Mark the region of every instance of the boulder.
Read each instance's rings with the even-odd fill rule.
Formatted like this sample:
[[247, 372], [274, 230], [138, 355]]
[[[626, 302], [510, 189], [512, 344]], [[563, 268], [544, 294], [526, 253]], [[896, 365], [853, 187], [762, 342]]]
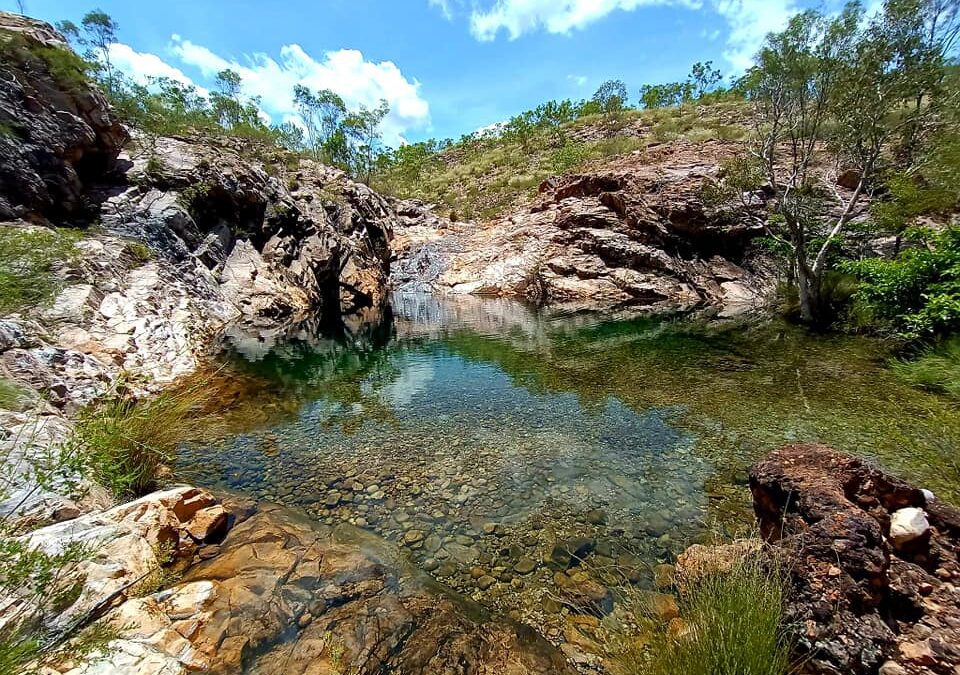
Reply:
[[960, 667], [960, 651], [946, 646], [960, 644], [960, 511], [936, 500], [928, 501], [927, 493], [857, 458], [821, 445], [791, 445], [775, 451], [750, 469], [750, 483], [760, 528], [767, 540], [783, 550], [791, 581], [787, 609], [787, 624], [800, 627], [797, 645], [803, 656], [805, 672], [826, 674], [849, 673], [874, 675], [881, 667], [893, 673], [898, 665], [909, 664], [908, 673], [944, 673]]
[[66, 40], [47, 23], [0, 11], [0, 39], [5, 45], [0, 71], [0, 126], [7, 130], [0, 135], [0, 220], [49, 218], [59, 220], [78, 215], [92, 218], [96, 206], [88, 200], [87, 190], [98, 177], [111, 170], [128, 136], [100, 90], [85, 81], [79, 72], [71, 74], [69, 66], [53, 65], [48, 55], [55, 50], [71, 52]]

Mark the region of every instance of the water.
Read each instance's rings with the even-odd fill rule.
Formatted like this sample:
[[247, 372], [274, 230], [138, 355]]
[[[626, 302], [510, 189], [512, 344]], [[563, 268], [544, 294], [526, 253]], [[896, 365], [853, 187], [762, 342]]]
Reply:
[[582, 566], [615, 594], [627, 586], [652, 587], [654, 566], [670, 562], [688, 545], [718, 533], [736, 533], [750, 526], [746, 469], [759, 455], [785, 442], [820, 441], [869, 456], [953, 499], [957, 493], [954, 457], [960, 426], [953, 401], [906, 387], [888, 373], [881, 344], [861, 338], [813, 337], [782, 323], [665, 318], [616, 318], [539, 312], [513, 301], [397, 296], [389, 319], [332, 337], [308, 326], [275, 337], [230, 335], [227, 358], [244, 384], [240, 401], [229, 417], [235, 434], [182, 449], [178, 471], [200, 484], [242, 491], [262, 499], [303, 507], [323, 522], [349, 521], [396, 542], [414, 561], [445, 582], [495, 608], [506, 610], [550, 634], [564, 599], [554, 577], [558, 564], [546, 565], [558, 544], [580, 537], [591, 541]]

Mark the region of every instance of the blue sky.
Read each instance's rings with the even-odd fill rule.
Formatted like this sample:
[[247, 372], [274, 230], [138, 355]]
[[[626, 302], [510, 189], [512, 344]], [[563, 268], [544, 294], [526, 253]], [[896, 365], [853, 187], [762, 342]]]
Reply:
[[[63, 19], [78, 21], [87, 9], [102, 8], [120, 24], [119, 44], [114, 47], [113, 60], [134, 77], [167, 74], [209, 88], [217, 71], [228, 66], [242, 72], [246, 94], [262, 96], [263, 108], [275, 122], [293, 116], [292, 89], [295, 83], [338, 91], [350, 105], [373, 105], [385, 97], [393, 108], [383, 130], [390, 143], [460, 136], [553, 98], [588, 98], [605, 78], [624, 79], [634, 100], [641, 85], [682, 78], [693, 62], [711, 60], [726, 74], [742, 72], [766, 31], [779, 29], [793, 12], [814, 3], [803, 0], [90, 0], [23, 0], [28, 14], [51, 22]], [[0, 9], [16, 9], [15, 0], [0, 0]]]

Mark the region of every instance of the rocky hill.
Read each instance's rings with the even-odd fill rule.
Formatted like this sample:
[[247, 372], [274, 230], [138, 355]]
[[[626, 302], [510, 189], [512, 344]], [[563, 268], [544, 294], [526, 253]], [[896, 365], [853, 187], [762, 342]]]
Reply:
[[775, 279], [766, 260], [750, 242], [764, 233], [761, 215], [764, 210], [764, 194], [754, 194], [748, 210], [708, 205], [703, 187], [719, 175], [722, 163], [742, 150], [739, 143], [718, 141], [695, 144], [679, 141], [616, 157], [589, 173], [551, 178], [543, 183], [534, 202], [508, 216], [486, 223], [453, 223], [411, 210], [415, 225], [401, 221], [396, 244], [398, 262], [392, 273], [397, 288], [445, 293], [519, 296], [540, 302], [594, 308], [630, 307], [651, 310], [686, 310], [703, 306], [720, 306], [732, 311], [759, 306], [768, 300]]

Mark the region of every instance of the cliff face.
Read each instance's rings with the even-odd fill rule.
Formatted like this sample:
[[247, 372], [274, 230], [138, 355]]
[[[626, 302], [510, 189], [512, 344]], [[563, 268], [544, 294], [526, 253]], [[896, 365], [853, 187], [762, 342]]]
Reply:
[[89, 216], [96, 209], [84, 197], [89, 184], [111, 169], [121, 147], [128, 139], [127, 132], [111, 112], [102, 93], [86, 85], [63, 37], [47, 25], [18, 16], [0, 12], [0, 41], [4, 54], [0, 67], [0, 199], [0, 221], [21, 218], [34, 220], [48, 216], [63, 218], [81, 214]]
[[102, 93], [88, 84], [63, 38], [47, 24], [0, 12], [0, 38], [4, 45], [0, 96], [0, 221], [27, 220], [39, 224], [75, 226], [98, 221], [100, 238], [121, 237], [146, 243], [164, 266], [186, 281], [197, 297], [229, 305], [236, 318], [255, 325], [274, 323], [319, 309], [331, 314], [350, 314], [384, 304], [394, 213], [391, 202], [336, 170], [233, 139], [155, 138], [129, 133], [110, 110]]
[[714, 305], [735, 311], [765, 303], [774, 283], [765, 260], [750, 243], [763, 232], [762, 219], [751, 217], [764, 211], [764, 194], [751, 195], [749, 209], [714, 207], [704, 197], [703, 185], [719, 175], [722, 163], [743, 149], [736, 143], [715, 141], [696, 145], [678, 141], [621, 157], [594, 172], [546, 180], [533, 204], [507, 217], [485, 224], [459, 224], [424, 217], [413, 204], [400, 212], [412, 218], [398, 229], [398, 263], [393, 271], [395, 283], [401, 288], [428, 289], [445, 293], [518, 296], [534, 300], [588, 307], [632, 307], [672, 310]]

